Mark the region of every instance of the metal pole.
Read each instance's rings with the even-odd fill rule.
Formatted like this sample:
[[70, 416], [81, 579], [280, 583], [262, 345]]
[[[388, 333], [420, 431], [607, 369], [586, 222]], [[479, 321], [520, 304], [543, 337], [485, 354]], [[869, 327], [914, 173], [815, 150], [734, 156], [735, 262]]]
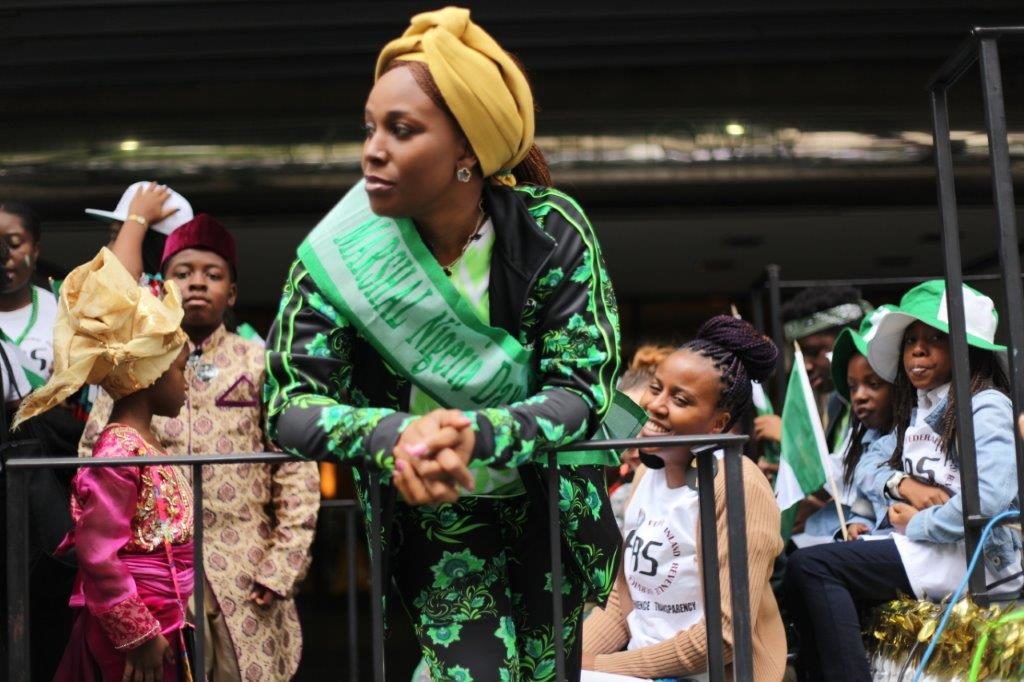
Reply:
[[764, 299], [762, 288], [756, 288], [750, 292], [751, 317], [750, 320], [755, 328], [763, 334], [765, 331]]
[[379, 472], [374, 470], [369, 473], [368, 477], [371, 511], [371, 535], [370, 542], [371, 582], [372, 646], [373, 675], [376, 682], [385, 682], [384, 634], [384, 607], [382, 517], [383, 512], [381, 502], [380, 484], [381, 477]]
[[351, 682], [358, 682], [359, 678], [357, 622], [357, 556], [356, 531], [355, 516], [359, 508], [348, 507], [344, 509], [346, 516], [346, 545], [348, 585], [347, 603], [349, 658], [349, 678]]
[[746, 531], [742, 451], [739, 445], [730, 445], [725, 448], [726, 508], [728, 527], [729, 562], [733, 636], [733, 665], [734, 681], [743, 682], [754, 679], [752, 657], [752, 625], [750, 607], [747, 536]]
[[[769, 311], [771, 327], [771, 335], [778, 349], [780, 354], [784, 354], [787, 347], [783, 329], [781, 309], [780, 267], [775, 264], [769, 264], [766, 269], [769, 288]], [[786, 371], [776, 371], [775, 376], [775, 390], [774, 403], [780, 414], [783, 405], [788, 377]]]
[[7, 546], [6, 550], [8, 629], [8, 680], [31, 680], [30, 652], [29, 566], [28, 559], [28, 517], [27, 478], [30, 472], [13, 470], [8, 467], [6, 471], [7, 514]]
[[[1009, 336], [1008, 354], [1013, 414], [1020, 414], [1024, 406], [1024, 363], [1019, 355], [1024, 347], [1024, 295], [1021, 284], [1021, 270], [1015, 213], [1013, 181], [1010, 170], [1009, 153], [1000, 64], [996, 39], [991, 37], [980, 39], [980, 68], [992, 177], [999, 243], [999, 255], [1004, 287], [1003, 311], [1008, 324]], [[1024, 490], [1024, 450], [1021, 440], [1013, 428], [1016, 446], [1018, 490]]]
[[565, 650], [563, 627], [562, 580], [561, 542], [559, 522], [559, 472], [556, 452], [552, 451], [548, 453], [548, 494], [549, 548], [551, 556], [552, 615], [555, 650], [556, 682], [566, 681]]
[[194, 584], [193, 593], [195, 638], [193, 657], [193, 677], [197, 679], [205, 679], [205, 638], [206, 618], [205, 595], [205, 575], [203, 559], [204, 516], [203, 501], [203, 468], [201, 464], [192, 464], [193, 506]]
[[693, 449], [693, 455], [697, 460], [698, 485], [701, 538], [700, 542], [702, 566], [704, 606], [707, 640], [707, 668], [710, 682], [725, 682], [723, 648], [721, 593], [719, 575], [718, 546], [714, 492], [715, 446], [705, 446]]
[[[962, 266], [948, 113], [947, 94], [943, 87], [930, 91], [939, 204], [942, 221], [941, 242], [944, 262], [953, 374], [952, 389], [956, 404], [957, 436], [961, 473], [966, 555], [972, 556], [978, 543], [980, 530], [970, 522], [970, 518], [980, 512], [973, 418], [970, 389], [970, 374], [963, 295]], [[969, 581], [971, 596], [985, 593], [984, 562], [979, 562]]]

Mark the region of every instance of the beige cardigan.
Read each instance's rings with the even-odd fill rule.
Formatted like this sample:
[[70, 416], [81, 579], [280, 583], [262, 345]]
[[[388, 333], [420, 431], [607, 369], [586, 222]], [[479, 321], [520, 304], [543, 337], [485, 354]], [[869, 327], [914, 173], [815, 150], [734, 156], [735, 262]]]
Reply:
[[[749, 581], [753, 635], [753, 655], [754, 677], [757, 682], [777, 682], [783, 679], [787, 652], [786, 638], [779, 610], [769, 583], [774, 561], [784, 546], [780, 535], [780, 513], [769, 483], [756, 464], [744, 457], [743, 462]], [[626, 619], [633, 605], [621, 565], [615, 586], [604, 609], [596, 608], [585, 621], [583, 629], [583, 653], [594, 655], [594, 670], [649, 678], [682, 676], [706, 671], [706, 628], [703, 621], [678, 633], [670, 640], [632, 651], [623, 651], [631, 638]], [[732, 658], [732, 630], [725, 495], [724, 467], [720, 466], [715, 481], [715, 496], [722, 602], [724, 651], [727, 664]], [[646, 470], [642, 465], [637, 471], [633, 485], [633, 493]], [[697, 531], [697, 561], [700, 562], [699, 525]], [[731, 664], [726, 674], [731, 678]]]

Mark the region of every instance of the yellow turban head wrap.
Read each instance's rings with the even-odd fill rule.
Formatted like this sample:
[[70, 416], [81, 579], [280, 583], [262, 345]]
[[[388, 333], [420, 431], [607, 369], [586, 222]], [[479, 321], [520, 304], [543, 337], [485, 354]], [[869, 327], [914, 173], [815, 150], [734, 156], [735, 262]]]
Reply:
[[179, 354], [187, 339], [180, 326], [183, 314], [180, 292], [174, 282], [165, 282], [165, 299], [159, 299], [138, 285], [114, 254], [105, 246], [93, 260], [74, 269], [62, 283], [54, 332], [54, 373], [46, 384], [26, 398], [16, 416], [15, 425], [60, 403], [86, 384], [99, 384], [116, 400], [153, 384], [164, 374]]
[[388, 43], [378, 57], [375, 78], [379, 79], [391, 62], [397, 59], [424, 62], [449, 108], [469, 141], [480, 163], [484, 178], [501, 173], [500, 179], [512, 179], [505, 175], [528, 155], [534, 141], [534, 103], [528, 81], [517, 64], [488, 33], [471, 21], [469, 9], [447, 7], [440, 10], [418, 14], [412, 18], [410, 26], [402, 36]]

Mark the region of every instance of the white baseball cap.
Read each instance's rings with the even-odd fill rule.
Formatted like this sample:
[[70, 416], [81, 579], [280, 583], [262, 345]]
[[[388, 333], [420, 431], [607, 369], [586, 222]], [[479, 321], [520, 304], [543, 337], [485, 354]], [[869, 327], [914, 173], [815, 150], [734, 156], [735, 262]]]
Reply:
[[[165, 235], [170, 235], [179, 227], [192, 220], [194, 216], [192, 207], [186, 199], [171, 188], [167, 187], [170, 195], [163, 205], [163, 210], [167, 211], [174, 208], [179, 209], [167, 218], [151, 225], [152, 229]], [[123, 222], [127, 220], [129, 208], [132, 200], [138, 190], [150, 184], [147, 180], [134, 183], [127, 188], [113, 211], [108, 211], [89, 208], [85, 209], [85, 213], [105, 222], [119, 221]]]

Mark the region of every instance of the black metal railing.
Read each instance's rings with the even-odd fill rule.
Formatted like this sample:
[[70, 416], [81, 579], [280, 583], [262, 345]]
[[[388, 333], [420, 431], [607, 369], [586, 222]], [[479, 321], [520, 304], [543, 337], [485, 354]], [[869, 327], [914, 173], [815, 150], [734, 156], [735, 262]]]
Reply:
[[[707, 637], [708, 671], [710, 682], [724, 682], [726, 661], [723, 633], [717, 526], [714, 497], [715, 451], [723, 451], [732, 613], [732, 650], [733, 680], [753, 680], [752, 627], [749, 598], [747, 541], [742, 466], [742, 448], [747, 436], [719, 434], [703, 436], [669, 436], [658, 438], [592, 441], [573, 444], [558, 450], [564, 452], [600, 449], [619, 450], [639, 446], [691, 446], [697, 461], [703, 588]], [[195, 509], [201, 509], [203, 499], [202, 466], [245, 463], [278, 464], [294, 460], [290, 456], [273, 453], [105, 458], [80, 458], [74, 457], [9, 459], [5, 464], [7, 495], [7, 560], [9, 647], [8, 680], [30, 680], [29, 642], [30, 638], [27, 490], [23, 478], [33, 469], [124, 466], [175, 465], [191, 467]], [[383, 526], [378, 471], [369, 476], [372, 650], [373, 680], [381, 682], [385, 679], [383, 596], [385, 591], [383, 570]], [[563, 621], [561, 597], [562, 572], [557, 451], [548, 455], [548, 502], [552, 584], [552, 623]], [[349, 584], [348, 616], [350, 658], [356, 659], [355, 534], [355, 501], [323, 501], [322, 507], [344, 507], [350, 510], [348, 522]], [[194, 603], [198, 612], [204, 602], [202, 512], [194, 514]], [[565, 647], [562, 628], [554, 626], [557, 680], [566, 680]], [[196, 616], [195, 670], [204, 670], [204, 619]], [[349, 661], [349, 679], [359, 679], [358, 660]]]
[[[952, 389], [956, 401], [966, 553], [971, 558], [988, 517], [981, 513], [970, 389], [970, 371], [962, 285], [966, 282], [994, 281], [1003, 283], [1002, 309], [1008, 332], [1008, 365], [1014, 415], [1024, 410], [1024, 359], [1019, 355], [1024, 349], [1024, 300], [1015, 209], [998, 45], [1001, 37], [1024, 37], [1024, 26], [976, 27], [927, 83], [933, 123], [938, 200], [942, 224], [940, 242], [944, 266], [953, 368]], [[979, 64], [993, 188], [1000, 269], [998, 273], [963, 275], [948, 105], [948, 91], [975, 63]], [[763, 313], [765, 289], [769, 292], [768, 331], [781, 349], [786, 347], [781, 316], [781, 294], [782, 290], [837, 286], [885, 287], [912, 286], [936, 277], [877, 277], [809, 280], [782, 280], [779, 265], [768, 265], [764, 280], [752, 288], [750, 302], [758, 328], [765, 332]], [[990, 600], [985, 587], [984, 562], [978, 562], [969, 582], [972, 599], [983, 604]], [[1024, 490], [1024, 443], [1015, 431], [1018, 491]], [[777, 405], [783, 405], [786, 386], [786, 373], [777, 372], [774, 396]]]
[[[1008, 363], [1014, 414], [1019, 414], [1024, 406], [1024, 363], [1018, 355], [1024, 347], [1024, 294], [1022, 290], [1020, 260], [1002, 83], [997, 41], [1004, 36], [1024, 37], [1024, 26], [1006, 27], [974, 27], [967, 38], [927, 84], [932, 112], [939, 207], [942, 220], [941, 240], [945, 273], [953, 371], [953, 393], [956, 402], [957, 440], [960, 455], [966, 552], [969, 558], [977, 547], [982, 529], [989, 518], [981, 514], [978, 484], [965, 317], [962, 287], [963, 277], [948, 107], [948, 91], [975, 62], [979, 63], [997, 229], [1000, 270], [1003, 287], [1003, 311], [1008, 329], [1009, 342]], [[970, 578], [970, 592], [975, 601], [988, 602], [983, 561], [978, 563]], [[1015, 436], [1018, 492], [1024, 489], [1024, 444]]]

